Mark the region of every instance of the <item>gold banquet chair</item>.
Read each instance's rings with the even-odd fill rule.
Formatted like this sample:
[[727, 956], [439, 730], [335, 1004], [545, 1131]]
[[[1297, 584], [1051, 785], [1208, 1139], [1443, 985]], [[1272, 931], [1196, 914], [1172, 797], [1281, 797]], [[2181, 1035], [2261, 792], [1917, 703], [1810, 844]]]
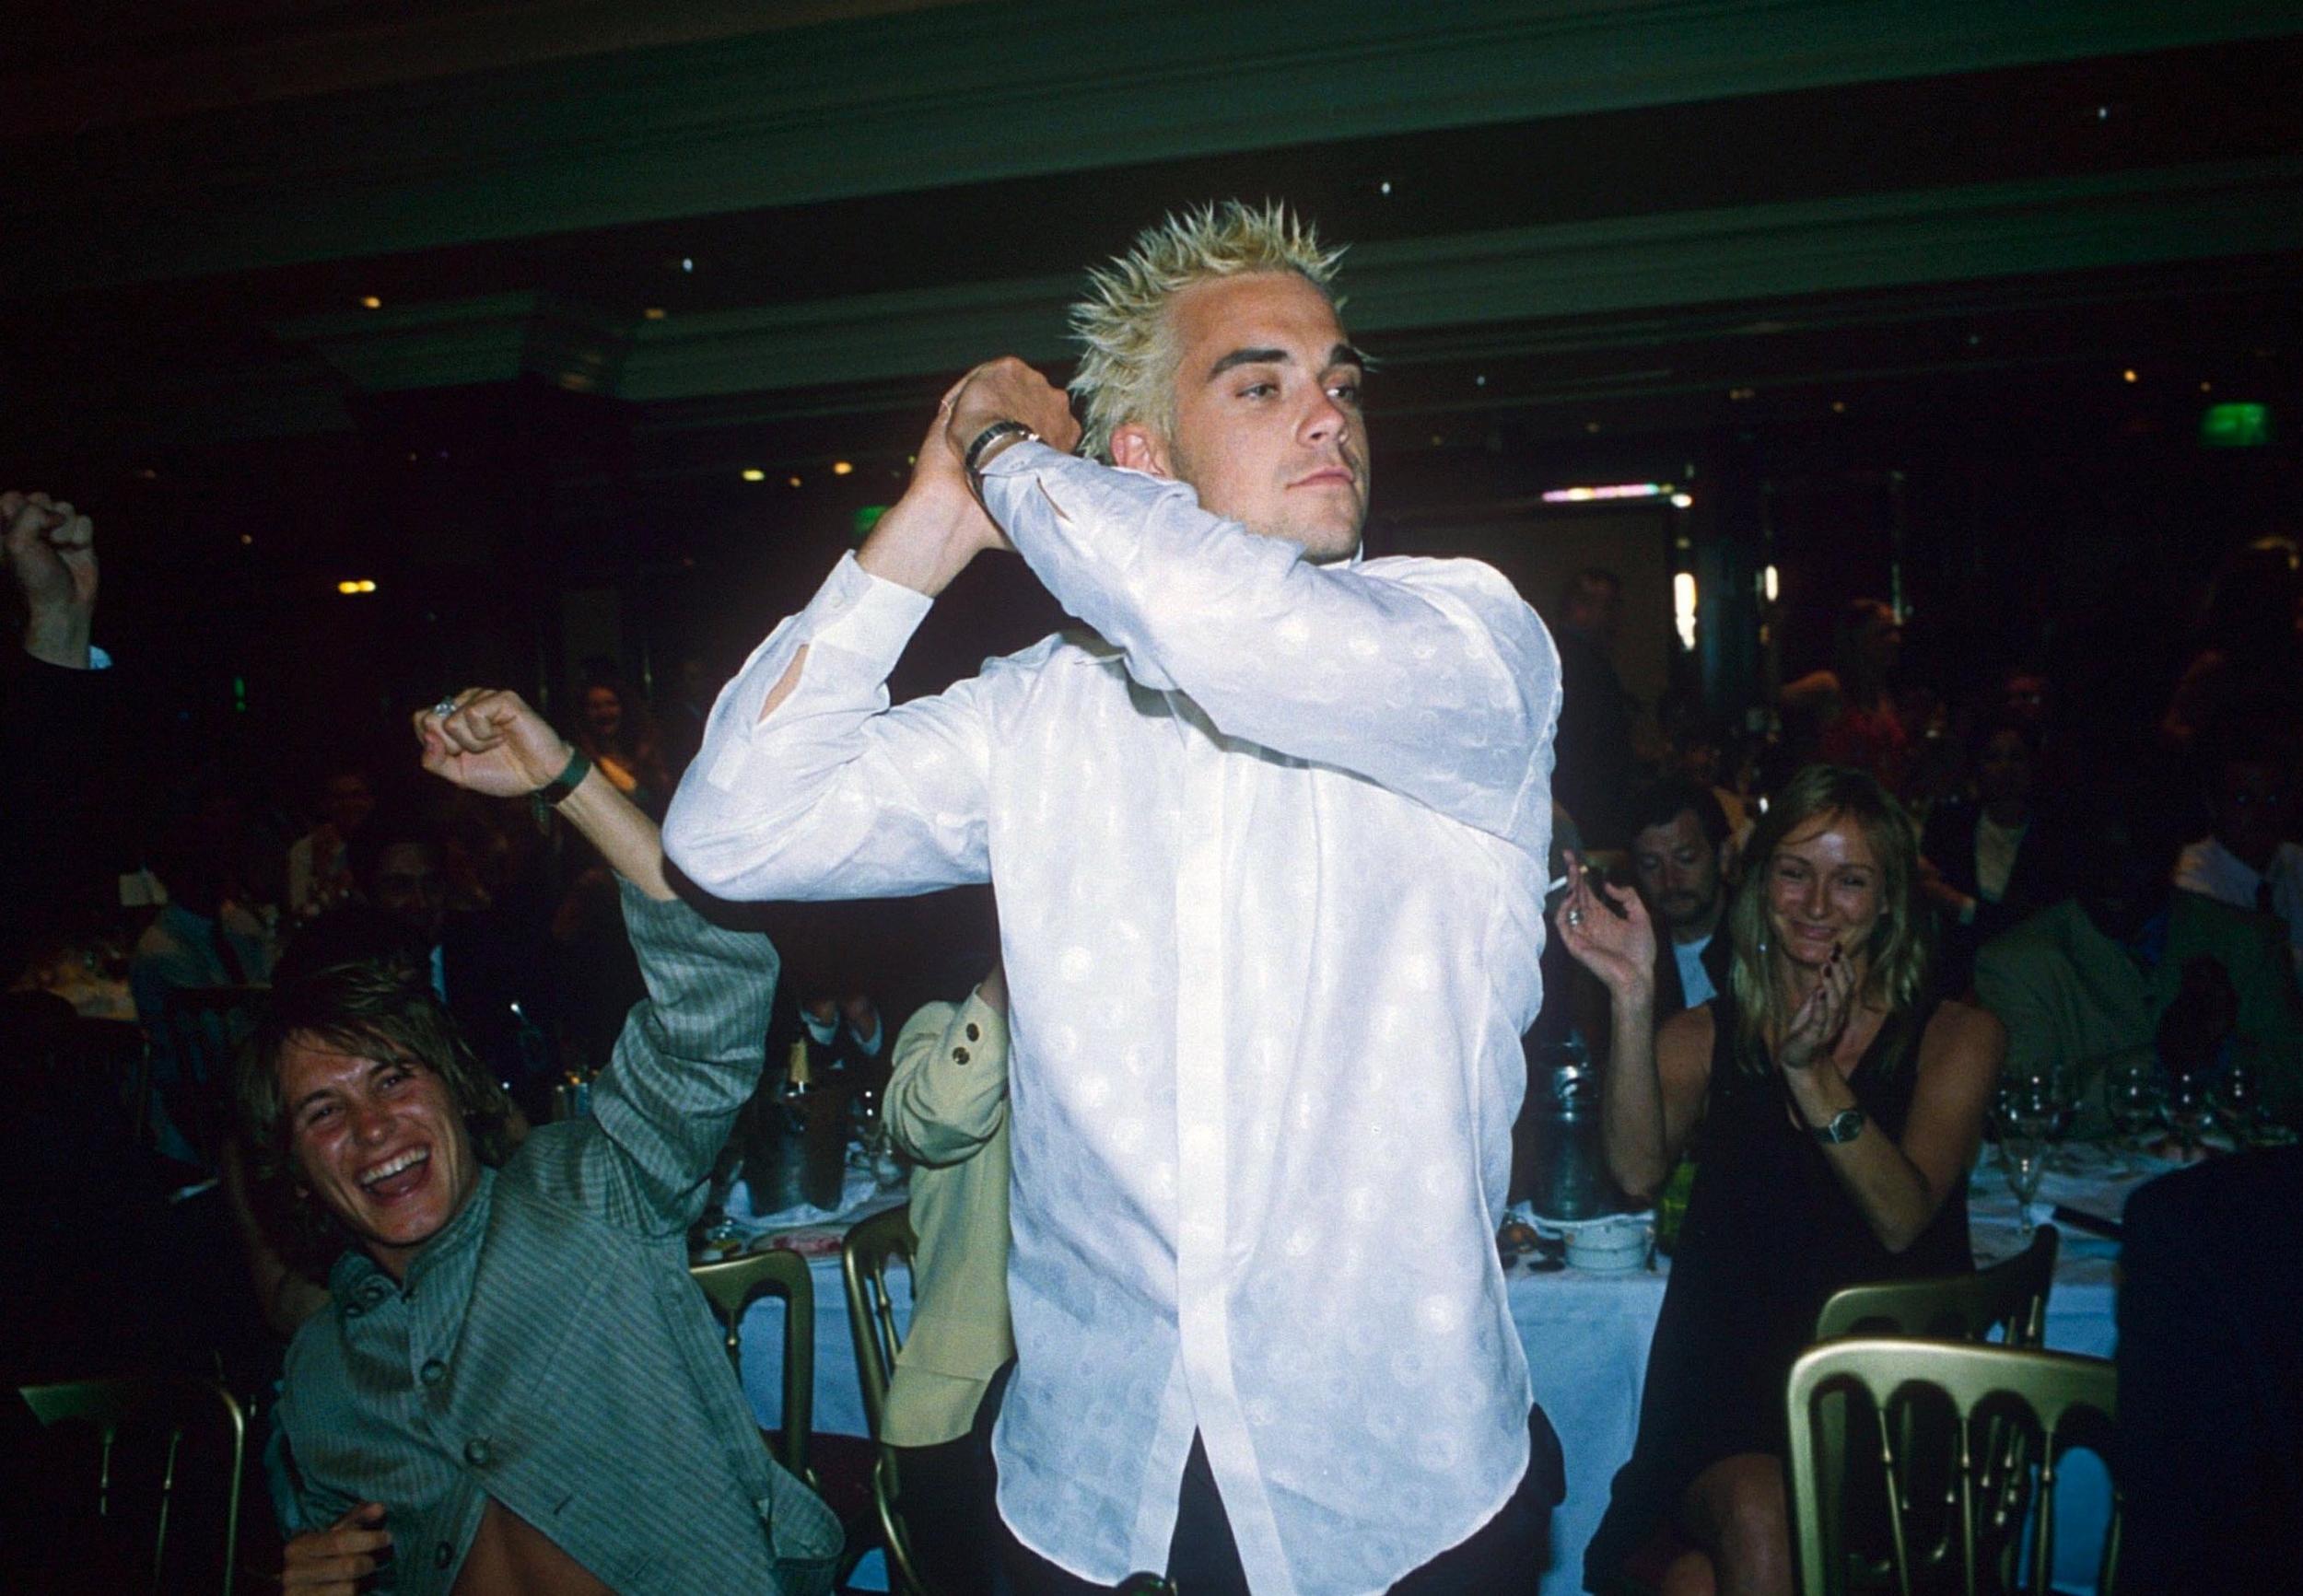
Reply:
[[771, 1450], [789, 1472], [813, 1487], [818, 1484], [808, 1462], [812, 1433], [814, 1351], [814, 1290], [807, 1261], [796, 1252], [774, 1248], [719, 1262], [691, 1264], [690, 1273], [723, 1325], [725, 1350], [741, 1384], [741, 1324], [751, 1305], [763, 1295], [780, 1295], [785, 1301], [780, 1428], [769, 1440]]
[[[1882, 1466], [1895, 1587], [1905, 1592], [1934, 1584], [1962, 1590], [2026, 1589], [2045, 1596], [2054, 1563], [2055, 1501], [2064, 1456], [2080, 1446], [2106, 1456], [2116, 1415], [2116, 1373], [2109, 1361], [2036, 1350], [1955, 1343], [1857, 1337], [1811, 1346], [1793, 1366], [1786, 1394], [1790, 1436], [1791, 1525], [1794, 1558], [1803, 1596], [1839, 1596], [1850, 1588], [1842, 1512], [1830, 1511], [1821, 1483], [1845, 1475], [1855, 1446], [1875, 1451]], [[1948, 1404], [1952, 1426], [1950, 1521], [1956, 1565], [1925, 1581], [1910, 1550], [1916, 1526], [1907, 1441], [1911, 1429], [1896, 1415], [1923, 1392]], [[2098, 1569], [2098, 1590], [2109, 1596], [2115, 1590], [2121, 1511], [2115, 1480], [2109, 1525]], [[2018, 1568], [2026, 1509], [2033, 1520], [2028, 1578]], [[1832, 1398], [1849, 1400], [1846, 1426], [1820, 1421]], [[2011, 1449], [2005, 1440], [2011, 1428], [2035, 1437], [2034, 1444]], [[1866, 1410], [1874, 1424], [1860, 1444], [1851, 1439]]]
[[690, 1273], [724, 1326], [724, 1346], [741, 1384], [741, 1324], [752, 1303], [765, 1294], [785, 1299], [780, 1432], [763, 1432], [763, 1439], [782, 1464], [823, 1497], [842, 1523], [848, 1547], [837, 1570], [843, 1580], [870, 1545], [856, 1532], [868, 1512], [867, 1443], [854, 1437], [812, 1435], [815, 1293], [807, 1258], [785, 1249], [773, 1249], [719, 1262], [690, 1265]]
[[[2043, 1225], [2027, 1250], [1987, 1268], [1959, 1275], [1856, 1285], [1833, 1293], [1819, 1311], [1814, 1336], [1818, 1343], [1854, 1335], [1984, 1343], [1997, 1331], [2001, 1346], [2021, 1348], [2043, 1346], [2045, 1312], [2060, 1244], [2059, 1231]], [[1900, 1455], [1911, 1461], [1929, 1458], [1929, 1467], [1912, 1470], [1937, 1483], [1934, 1535], [1923, 1547], [1905, 1549], [1913, 1567], [1929, 1574], [1953, 1565], [1961, 1552], [1955, 1533], [1957, 1477], [1944, 1458], [1950, 1442], [1946, 1427], [1925, 1412], [1907, 1403], [1899, 1414]], [[1986, 1524], [1985, 1541], [2019, 1531], [2029, 1437], [2024, 1427], [1999, 1423], [1989, 1427], [1986, 1442], [2000, 1452], [2000, 1474], [2015, 1497]], [[1867, 1590], [1896, 1587], [1894, 1551], [1872, 1537], [1853, 1554], [1847, 1568], [1856, 1588]], [[1839, 1392], [1826, 1399], [1818, 1418], [1832, 1455], [1843, 1456], [1848, 1398]], [[1828, 1521], [1841, 1521], [1848, 1474], [1828, 1474], [1818, 1481], [1820, 1510]]]
[[[150, 1516], [150, 1591], [210, 1590], [227, 1596], [234, 1590], [246, 1423], [240, 1404], [214, 1380], [154, 1375], [24, 1385], [18, 1394], [45, 1430], [54, 1432], [66, 1426], [92, 1426], [97, 1442], [96, 1514], [108, 1526], [125, 1526], [139, 1513]], [[213, 1582], [190, 1567], [192, 1557], [221, 1546]], [[170, 1547], [190, 1548], [171, 1566]], [[210, 1488], [192, 1489], [196, 1470]]]
[[900, 1485], [894, 1449], [881, 1441], [885, 1402], [903, 1338], [896, 1326], [886, 1276], [890, 1261], [900, 1259], [909, 1265], [918, 1243], [906, 1205], [863, 1219], [848, 1230], [842, 1246], [843, 1278], [864, 1407], [875, 1453], [871, 1474], [871, 1496], [889, 1570], [891, 1589], [901, 1596], [930, 1596], [918, 1568], [899, 1509]]
[[2028, 1249], [1987, 1268], [1962, 1275], [1856, 1285], [1833, 1293], [1819, 1311], [1814, 1337], [1818, 1342], [1853, 1334], [1982, 1342], [1998, 1329], [2001, 1344], [2014, 1348], [2042, 1346], [2045, 1312], [2059, 1250], [2059, 1232], [2051, 1225], [2039, 1227]]

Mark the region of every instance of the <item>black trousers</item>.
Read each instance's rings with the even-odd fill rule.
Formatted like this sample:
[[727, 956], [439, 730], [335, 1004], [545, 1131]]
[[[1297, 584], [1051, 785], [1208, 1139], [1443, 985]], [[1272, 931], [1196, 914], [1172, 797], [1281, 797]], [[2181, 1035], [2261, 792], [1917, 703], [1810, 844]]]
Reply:
[[996, 1485], [986, 1431], [978, 1431], [932, 1447], [897, 1448], [898, 1505], [921, 1576], [939, 1596], [992, 1596], [998, 1562], [997, 1510], [993, 1494]]
[[[1529, 1414], [1531, 1453], [1528, 1470], [1502, 1509], [1469, 1537], [1399, 1579], [1389, 1596], [1504, 1596], [1535, 1590], [1549, 1562], [1550, 1511], [1563, 1497], [1563, 1466], [1559, 1441], [1539, 1405]], [[1179, 1491], [1178, 1517], [1163, 1572], [1182, 1596], [1247, 1596], [1248, 1589], [1232, 1532], [1200, 1440], [1196, 1435]], [[999, 1527], [1007, 1575], [1016, 1596], [1097, 1596], [1117, 1589], [1091, 1583], [1050, 1563], [1022, 1544], [1001, 1521]], [[994, 1386], [985, 1405], [994, 1409], [1005, 1388], [1004, 1375]]]

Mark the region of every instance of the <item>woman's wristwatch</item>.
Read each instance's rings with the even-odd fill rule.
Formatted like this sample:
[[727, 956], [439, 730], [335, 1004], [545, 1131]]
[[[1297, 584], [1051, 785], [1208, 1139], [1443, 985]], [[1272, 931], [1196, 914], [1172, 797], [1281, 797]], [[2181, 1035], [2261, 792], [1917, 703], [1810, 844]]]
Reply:
[[1849, 1107], [1839, 1112], [1822, 1125], [1809, 1127], [1811, 1135], [1820, 1143], [1837, 1145], [1852, 1141], [1859, 1136], [1868, 1118], [1860, 1108]]

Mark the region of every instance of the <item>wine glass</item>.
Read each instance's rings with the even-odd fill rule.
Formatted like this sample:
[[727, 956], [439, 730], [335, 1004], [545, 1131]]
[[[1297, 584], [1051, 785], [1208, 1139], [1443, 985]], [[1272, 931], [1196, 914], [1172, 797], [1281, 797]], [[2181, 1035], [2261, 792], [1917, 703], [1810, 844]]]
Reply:
[[2002, 1168], [2018, 1205], [2018, 1235], [2027, 1246], [2035, 1229], [2029, 1213], [2049, 1160], [2052, 1144], [2070, 1128], [2075, 1107], [2058, 1075], [2051, 1070], [2011, 1076], [2001, 1083], [1995, 1105]]
[[2201, 1151], [2203, 1133], [2210, 1120], [2213, 1103], [2209, 1089], [2208, 1070], [2180, 1067], [2170, 1061], [2167, 1068], [2168, 1084], [2167, 1094], [2168, 1116], [2177, 1136], [2179, 1159], [2189, 1162]]
[[2018, 1235], [2022, 1244], [2028, 1248], [2036, 1229], [2030, 1213], [2047, 1165], [2049, 1145], [2044, 1136], [2004, 1128], [1999, 1142], [2003, 1171], [2017, 1204]]
[[2262, 1087], [2250, 1047], [2235, 1047], [2230, 1058], [2211, 1087], [2210, 1099], [2215, 1114], [2240, 1148], [2250, 1145], [2257, 1135], [2264, 1113]]
[[2146, 1136], [2165, 1124], [2166, 1107], [2165, 1093], [2149, 1050], [2141, 1050], [2115, 1061], [2105, 1075], [2105, 1105], [2119, 1147], [2127, 1154], [2139, 1155], [2144, 1151]]

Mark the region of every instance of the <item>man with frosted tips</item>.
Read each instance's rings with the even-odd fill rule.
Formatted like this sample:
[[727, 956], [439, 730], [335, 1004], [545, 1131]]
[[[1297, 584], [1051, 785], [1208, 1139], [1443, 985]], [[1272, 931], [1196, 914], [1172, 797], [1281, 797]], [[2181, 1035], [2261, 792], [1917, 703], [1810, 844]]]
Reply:
[[[1223, 204], [1149, 229], [1074, 309], [1088, 453], [1063, 395], [1013, 359], [977, 367], [947, 394], [906, 494], [801, 612], [780, 624], [721, 696], [667, 823], [671, 856], [709, 890], [749, 900], [892, 896], [990, 880], [999, 893], [1011, 1008], [1012, 1310], [1019, 1359], [994, 1434], [1010, 1557], [1025, 1590], [1081, 1590], [1163, 1568], [1195, 1592], [1482, 1592], [1534, 1580], [1558, 1484], [1557, 1446], [1533, 1401], [1494, 1246], [1525, 1074], [1518, 1039], [1537, 1010], [1558, 657], [1538, 619], [1494, 570], [1467, 560], [1360, 558], [1370, 478], [1362, 370], [1327, 290], [1338, 256], [1283, 210]], [[884, 681], [934, 596], [985, 549], [1013, 550], [1081, 623], [936, 695], [890, 708]]]

